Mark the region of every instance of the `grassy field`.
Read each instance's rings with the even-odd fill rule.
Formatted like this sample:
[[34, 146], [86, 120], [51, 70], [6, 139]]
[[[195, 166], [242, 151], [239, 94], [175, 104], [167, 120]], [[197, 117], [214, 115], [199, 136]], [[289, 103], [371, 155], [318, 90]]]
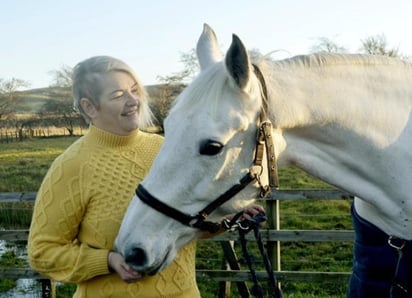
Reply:
[[[0, 144], [0, 192], [10, 192], [37, 191], [43, 177], [54, 158], [78, 138], [63, 137], [61, 138], [33, 139], [21, 142], [6, 144]], [[310, 271], [351, 271], [352, 243], [306, 242], [281, 243], [281, 270]], [[313, 202], [280, 202], [280, 220], [282, 229], [352, 229], [349, 213], [350, 201], [332, 201], [325, 200]], [[284, 282], [282, 286], [284, 297], [346, 297], [346, 284], [292, 283]], [[19, 228], [28, 226], [31, 214], [31, 205], [11, 204], [2, 204], [0, 208], [0, 226]], [[317, 180], [294, 168], [288, 168], [280, 170], [280, 180], [282, 188], [328, 188], [331, 187]], [[197, 253], [197, 269], [220, 269], [222, 265], [222, 255], [219, 243], [205, 242], [199, 242]], [[215, 297], [217, 283], [205, 280], [199, 280], [199, 287], [202, 293], [202, 298]], [[70, 297], [69, 294], [63, 294], [62, 288], [58, 297]], [[259, 262], [259, 256], [256, 256], [256, 267], [263, 266]], [[233, 284], [233, 297], [237, 297], [235, 288]], [[73, 291], [70, 287], [68, 292]]]
[[55, 157], [59, 154], [73, 142], [78, 138], [74, 137], [61, 137], [57, 138], [29, 139], [23, 142], [5, 143], [0, 143], [0, 192], [10, 192], [33, 191], [37, 191], [44, 176]]

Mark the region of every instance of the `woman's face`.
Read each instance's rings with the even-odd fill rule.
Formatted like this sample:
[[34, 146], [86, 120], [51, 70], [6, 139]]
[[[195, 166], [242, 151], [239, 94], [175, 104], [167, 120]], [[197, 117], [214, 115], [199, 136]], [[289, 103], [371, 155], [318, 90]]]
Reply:
[[92, 119], [92, 123], [97, 127], [103, 130], [119, 135], [125, 136], [130, 134], [138, 128], [139, 109], [141, 102], [141, 97], [139, 85], [128, 73], [120, 71], [112, 71], [102, 75], [100, 82], [102, 89], [100, 100], [100, 107], [95, 109]]

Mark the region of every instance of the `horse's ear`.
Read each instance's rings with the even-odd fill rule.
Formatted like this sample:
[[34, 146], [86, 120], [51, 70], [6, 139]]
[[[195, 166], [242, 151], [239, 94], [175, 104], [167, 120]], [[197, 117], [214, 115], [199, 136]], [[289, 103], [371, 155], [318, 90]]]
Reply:
[[208, 25], [204, 23], [203, 31], [198, 41], [196, 51], [200, 66], [201, 70], [203, 70], [212, 64], [216, 63], [222, 59], [222, 55], [220, 51], [215, 33], [212, 28]]
[[245, 90], [247, 87], [250, 78], [251, 66], [248, 54], [246, 49], [239, 37], [233, 34], [232, 38], [232, 42], [230, 47], [226, 55], [225, 62], [226, 68], [230, 75], [233, 79], [236, 84], [240, 89]]

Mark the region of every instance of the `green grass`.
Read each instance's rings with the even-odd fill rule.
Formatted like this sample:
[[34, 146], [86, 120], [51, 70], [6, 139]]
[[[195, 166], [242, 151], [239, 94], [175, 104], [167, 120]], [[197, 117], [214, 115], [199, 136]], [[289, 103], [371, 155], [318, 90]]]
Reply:
[[[37, 191], [44, 176], [55, 157], [78, 138], [63, 137], [61, 138], [35, 139], [14, 143], [0, 144], [0, 192], [12, 192]], [[351, 271], [352, 243], [340, 242], [281, 242], [281, 270], [324, 271]], [[337, 201], [322, 200], [318, 201], [281, 201], [280, 206], [280, 225], [282, 229], [351, 229], [350, 211], [350, 201], [344, 200]], [[283, 282], [282, 287], [285, 297], [346, 297], [346, 284], [309, 283]], [[280, 171], [281, 188], [331, 188], [330, 186], [310, 176], [295, 168], [287, 168]], [[198, 269], [220, 269], [222, 265], [222, 251], [219, 243], [208, 241], [199, 241], [196, 261]], [[7, 222], [15, 228], [28, 227], [31, 215], [31, 206], [26, 204], [0, 204], [0, 219], [4, 218], [3, 224], [0, 220], [0, 226]], [[198, 282], [203, 298], [216, 297], [218, 283], [208, 280], [199, 280]], [[58, 291], [58, 297], [70, 297], [74, 286], [66, 286]], [[256, 260], [256, 268], [264, 268], [260, 259], [257, 255]], [[237, 290], [235, 284], [232, 284], [233, 297], [237, 297]], [[239, 256], [241, 256], [240, 249], [236, 247]], [[251, 242], [252, 251], [256, 251]], [[243, 270], [248, 268], [242, 264]]]
[[76, 137], [29, 139], [23, 142], [5, 143], [0, 143], [0, 192], [10, 192], [37, 191], [43, 178], [47, 171], [52, 161], [66, 148], [78, 138]]
[[0, 203], [0, 227], [7, 227], [7, 229], [24, 229], [29, 227], [31, 220], [33, 208], [33, 203], [29, 202], [19, 202], [15, 203]]
[[[8, 250], [0, 256], [0, 267], [4, 267], [21, 268], [27, 265], [25, 260], [21, 257], [17, 256], [14, 248], [10, 248], [12, 249]], [[5, 277], [7, 278], [0, 278], [0, 293], [3, 292], [7, 291], [16, 287], [16, 280], [9, 278]]]

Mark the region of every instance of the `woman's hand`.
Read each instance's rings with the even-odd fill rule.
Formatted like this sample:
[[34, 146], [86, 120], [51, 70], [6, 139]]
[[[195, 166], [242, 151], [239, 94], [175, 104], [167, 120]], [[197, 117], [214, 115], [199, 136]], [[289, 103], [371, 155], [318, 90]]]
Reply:
[[[245, 209], [239, 219], [240, 220], [244, 219], [249, 220], [253, 217], [261, 213], [265, 214], [265, 210], [262, 206], [258, 205], [252, 205]], [[230, 215], [225, 216], [225, 219], [230, 220], [228, 221], [232, 220], [235, 215], [234, 214], [230, 214]], [[263, 224], [262, 222], [261, 226]]]
[[240, 217], [249, 220], [253, 217], [259, 214], [260, 213], [265, 213], [265, 209], [262, 206], [258, 205], [253, 205], [249, 207], [244, 211], [242, 216]]
[[108, 256], [108, 261], [109, 269], [113, 270], [114, 271], [120, 276], [122, 280], [128, 283], [131, 283], [136, 282], [140, 280], [144, 277], [144, 274], [138, 272], [133, 270], [125, 261], [123, 257], [120, 253], [116, 252], [110, 252]]
[[[249, 220], [254, 216], [255, 216], [261, 213], [265, 214], [265, 211], [263, 207], [259, 205], [252, 205], [243, 211], [243, 212], [239, 219], [239, 220], [244, 219]], [[228, 230], [222, 227], [219, 231], [215, 233], [211, 233], [207, 231], [203, 231], [199, 234], [198, 238], [201, 239], [207, 239], [216, 236]], [[231, 215], [226, 215], [224, 218], [230, 222], [233, 218], [234, 218], [235, 214], [229, 214]], [[260, 226], [264, 226], [265, 222], [261, 222], [263, 223], [260, 223]]]

